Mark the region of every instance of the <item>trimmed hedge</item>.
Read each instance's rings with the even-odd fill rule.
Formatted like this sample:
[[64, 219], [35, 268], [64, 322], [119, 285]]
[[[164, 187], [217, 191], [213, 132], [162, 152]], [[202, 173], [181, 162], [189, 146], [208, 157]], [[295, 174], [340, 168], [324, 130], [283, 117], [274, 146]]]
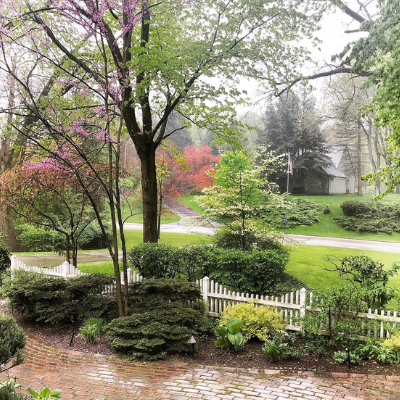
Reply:
[[11, 359], [15, 358], [15, 364], [21, 363], [23, 359], [23, 350], [26, 344], [26, 336], [23, 330], [17, 323], [15, 319], [11, 316], [1, 315], [0, 318], [0, 364], [7, 364]]

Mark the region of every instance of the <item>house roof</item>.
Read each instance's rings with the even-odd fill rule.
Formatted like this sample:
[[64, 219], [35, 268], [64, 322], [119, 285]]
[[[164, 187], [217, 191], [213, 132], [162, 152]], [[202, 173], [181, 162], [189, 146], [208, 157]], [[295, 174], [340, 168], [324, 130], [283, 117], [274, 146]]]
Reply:
[[346, 146], [344, 145], [333, 145], [327, 147], [328, 151], [326, 155], [330, 160], [330, 164], [326, 167], [324, 168], [326, 172], [330, 175], [335, 177], [346, 178], [346, 176], [343, 172], [338, 169], [338, 167], [343, 156]]

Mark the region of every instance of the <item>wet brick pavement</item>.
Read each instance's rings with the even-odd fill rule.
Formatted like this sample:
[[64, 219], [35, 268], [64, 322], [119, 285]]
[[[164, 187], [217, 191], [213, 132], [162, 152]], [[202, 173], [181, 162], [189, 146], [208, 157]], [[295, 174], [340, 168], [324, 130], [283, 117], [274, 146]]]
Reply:
[[[294, 399], [340, 399], [353, 400], [358, 399], [391, 400], [400, 399], [400, 376], [376, 376], [351, 374], [315, 375], [311, 372], [286, 372], [271, 370], [256, 370], [234, 369], [205, 366], [195, 366], [168, 361], [148, 362], [148, 363], [125, 360], [114, 357], [76, 352], [50, 346], [35, 338], [29, 338], [25, 353], [26, 357], [25, 363], [14, 368], [9, 372], [12, 377], [16, 376], [24, 394], [29, 386], [35, 389], [48, 386], [52, 389], [58, 388], [62, 390], [62, 400], [86, 400], [104, 397], [108, 400], [187, 399], [220, 400], [265, 399], [285, 400]], [[4, 372], [0, 376], [0, 381], [6, 380], [6, 376]]]

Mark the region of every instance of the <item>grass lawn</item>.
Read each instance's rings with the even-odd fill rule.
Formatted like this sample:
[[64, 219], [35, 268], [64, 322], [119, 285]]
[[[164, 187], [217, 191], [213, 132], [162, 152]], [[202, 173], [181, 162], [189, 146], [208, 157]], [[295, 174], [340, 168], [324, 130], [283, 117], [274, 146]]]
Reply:
[[[204, 243], [210, 243], [212, 239], [210, 236], [204, 235], [161, 232], [161, 238], [159, 243], [164, 243], [173, 246], [186, 246]], [[79, 264], [79, 269], [83, 272], [91, 273], [96, 272], [104, 273], [109, 275], [113, 275], [113, 267], [111, 261], [103, 261], [99, 262], [95, 262]], [[138, 244], [142, 243], [142, 231], [130, 230], [125, 230], [127, 249], [131, 248]], [[30, 253], [25, 255], [37, 254], [35, 253]]]
[[[130, 210], [128, 206], [124, 203], [122, 207], [122, 213], [124, 219], [128, 217], [132, 212], [133, 215], [126, 220], [126, 222], [133, 223], [142, 223], [143, 219], [141, 203], [137, 201], [132, 201], [132, 210]], [[176, 222], [180, 220], [179, 216], [169, 210], [164, 210], [161, 219], [161, 224]]]
[[203, 214], [203, 211], [199, 204], [194, 200], [195, 196], [196, 195], [185, 195], [179, 198], [175, 198], [175, 200], [179, 202], [184, 204], [200, 214]]
[[[340, 208], [340, 204], [347, 200], [356, 200], [364, 202], [368, 202], [373, 201], [373, 195], [365, 195], [361, 197], [354, 195], [331, 195], [321, 196], [317, 195], [313, 196], [305, 196], [290, 196], [294, 199], [301, 198], [321, 204], [321, 209], [319, 212], [319, 222], [310, 226], [299, 226], [290, 229], [286, 229], [287, 233], [306, 235], [330, 237], [348, 238], [370, 240], [393, 242], [400, 242], [400, 233], [394, 233], [391, 235], [383, 233], [363, 233], [348, 231], [339, 226], [334, 220], [335, 217], [342, 215], [342, 209]], [[396, 204], [400, 203], [400, 195], [391, 194], [385, 197], [381, 201], [382, 203], [389, 204]], [[331, 214], [324, 214], [323, 209], [327, 204], [331, 210]]]
[[[300, 279], [310, 287], [316, 290], [320, 290], [330, 286], [340, 285], [343, 281], [340, 278], [338, 273], [323, 270], [323, 268], [331, 268], [335, 267], [327, 261], [327, 256], [335, 256], [339, 258], [343, 258], [347, 256], [367, 255], [375, 261], [380, 261], [387, 267], [391, 266], [394, 262], [400, 262], [400, 254], [396, 253], [388, 253], [384, 252], [341, 248], [318, 246], [311, 246], [303, 245], [292, 249], [289, 262], [286, 268], [286, 272]], [[400, 289], [400, 273], [395, 276], [390, 278], [389, 285]], [[393, 308], [395, 303], [390, 304]]]

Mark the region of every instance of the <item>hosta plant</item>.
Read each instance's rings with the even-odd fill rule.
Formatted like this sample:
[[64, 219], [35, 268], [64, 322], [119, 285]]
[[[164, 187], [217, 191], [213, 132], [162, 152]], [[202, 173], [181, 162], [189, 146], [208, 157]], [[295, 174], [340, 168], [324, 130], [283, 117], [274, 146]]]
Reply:
[[31, 395], [33, 399], [42, 400], [57, 400], [61, 399], [61, 390], [57, 389], [51, 390], [47, 387], [43, 388], [41, 388], [39, 392], [36, 391], [31, 388], [28, 388], [28, 391], [30, 395]]
[[79, 332], [80, 332], [80, 336], [83, 337], [86, 342], [91, 343], [95, 343], [97, 337], [102, 333], [103, 321], [102, 319], [98, 318], [89, 318], [84, 325], [80, 327]]
[[238, 350], [244, 347], [244, 338], [240, 330], [243, 324], [243, 321], [236, 319], [232, 319], [234, 320], [227, 321], [225, 325], [221, 325], [216, 329], [216, 333], [219, 337], [217, 341], [215, 342], [215, 346], [229, 350]]
[[269, 357], [271, 361], [276, 362], [280, 361], [282, 360], [284, 355], [286, 355], [290, 354], [290, 349], [288, 344], [287, 343], [283, 343], [281, 339], [278, 337], [271, 340], [266, 341], [263, 347], [263, 350], [265, 354]]

